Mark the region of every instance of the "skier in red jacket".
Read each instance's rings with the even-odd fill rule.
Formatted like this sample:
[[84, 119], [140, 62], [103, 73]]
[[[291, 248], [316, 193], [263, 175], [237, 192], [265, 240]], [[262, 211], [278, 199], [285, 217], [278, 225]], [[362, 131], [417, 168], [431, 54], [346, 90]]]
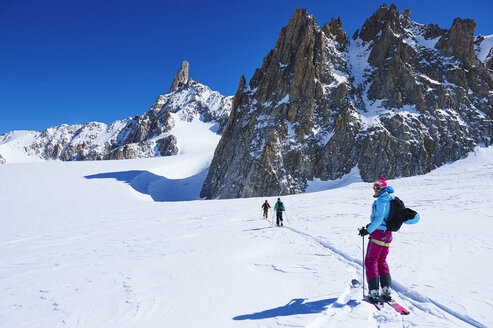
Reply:
[[267, 219], [268, 217], [268, 211], [271, 207], [267, 200], [264, 201], [266, 202], [262, 204], [261, 208], [263, 208], [263, 217]]

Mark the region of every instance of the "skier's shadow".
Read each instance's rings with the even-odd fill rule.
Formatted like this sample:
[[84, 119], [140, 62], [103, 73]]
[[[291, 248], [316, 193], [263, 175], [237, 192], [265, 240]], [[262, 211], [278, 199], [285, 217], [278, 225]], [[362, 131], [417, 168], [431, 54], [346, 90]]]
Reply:
[[[269, 227], [255, 228], [244, 230], [242, 231], [258, 231], [263, 230], [270, 229], [274, 228], [271, 226], [267, 226]], [[255, 220], [249, 220], [252, 221], [257, 221]]]
[[266, 310], [261, 312], [237, 316], [232, 319], [235, 320], [259, 320], [269, 318], [284, 316], [298, 315], [305, 314], [320, 313], [324, 311], [327, 307], [337, 301], [337, 298], [334, 298], [310, 302], [305, 302], [305, 299], [300, 298], [291, 300], [288, 304], [280, 307]]

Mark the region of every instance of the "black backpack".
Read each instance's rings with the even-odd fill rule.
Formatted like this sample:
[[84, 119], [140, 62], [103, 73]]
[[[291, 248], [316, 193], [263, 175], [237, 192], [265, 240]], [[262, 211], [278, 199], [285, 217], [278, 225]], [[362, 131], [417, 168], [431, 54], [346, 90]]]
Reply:
[[402, 200], [397, 197], [390, 201], [390, 206], [391, 204], [389, 215], [386, 221], [387, 230], [392, 231], [398, 231], [402, 225], [404, 221], [410, 220], [414, 218], [417, 212], [409, 208], [406, 208]]

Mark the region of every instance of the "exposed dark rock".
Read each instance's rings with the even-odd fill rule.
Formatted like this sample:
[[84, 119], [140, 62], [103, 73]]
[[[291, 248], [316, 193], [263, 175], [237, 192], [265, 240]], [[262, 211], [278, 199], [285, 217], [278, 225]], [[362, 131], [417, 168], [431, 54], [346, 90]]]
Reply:
[[[332, 151], [332, 146], [326, 146], [330, 138], [330, 122], [350, 109], [349, 95], [352, 90], [347, 83], [349, 76], [345, 62], [339, 49], [345, 49], [348, 37], [342, 31], [340, 20], [333, 20], [322, 29], [317, 24], [314, 18], [304, 10], [297, 9], [287, 26], [281, 29], [280, 35], [275, 47], [264, 59], [262, 68], [257, 70], [249, 84], [242, 78], [234, 99], [228, 124], [218, 146], [205, 183], [201, 195], [212, 198], [217, 197], [227, 198], [298, 193], [305, 189], [307, 181], [317, 176], [341, 176], [345, 173], [338, 170], [343, 166], [338, 162], [334, 169], [321, 170], [318, 164], [325, 158], [330, 158], [329, 162], [334, 162], [334, 157], [324, 155], [326, 151]], [[347, 164], [347, 173], [355, 165]]]
[[325, 24], [322, 29], [327, 37], [332, 38], [336, 43], [338, 51], [343, 51], [346, 47], [349, 41], [346, 33], [344, 32], [341, 20], [339, 16], [338, 19], [332, 18], [330, 22]]
[[440, 50], [441, 54], [446, 57], [454, 57], [462, 61], [468, 67], [474, 66], [478, 62], [474, 49], [474, 32], [477, 24], [471, 19], [466, 19], [456, 18], [453, 23], [451, 29], [444, 34], [436, 44], [435, 48]]
[[340, 19], [334, 19], [320, 28], [313, 17], [304, 10], [296, 10], [288, 25], [282, 28], [275, 48], [269, 52], [249, 83], [242, 76], [225, 131], [215, 154], [200, 196], [208, 198], [227, 198], [278, 195], [302, 192], [315, 177], [324, 180], [340, 178], [357, 166], [363, 180], [371, 181], [381, 176], [389, 178], [424, 174], [441, 165], [464, 157], [477, 145], [491, 143], [493, 124], [493, 83], [487, 60], [483, 65], [476, 57], [473, 43], [474, 21], [456, 19], [449, 31], [432, 24], [425, 26], [412, 22], [409, 8], [399, 14], [395, 5], [382, 5], [354, 35], [351, 44], [343, 30]]
[[434, 39], [440, 37], [446, 33], [446, 30], [440, 28], [438, 25], [434, 24], [430, 24], [426, 27], [424, 35], [425, 39]]
[[177, 144], [177, 140], [175, 136], [171, 135], [167, 136], [167, 137], [157, 140], [157, 147], [161, 156], [169, 156], [178, 154]]
[[175, 76], [173, 80], [172, 84], [168, 92], [168, 93], [172, 92], [176, 90], [181, 86], [185, 85], [189, 80], [189, 65], [188, 61], [184, 60], [179, 70]]
[[400, 24], [399, 19], [399, 14], [394, 4], [393, 3], [389, 9], [385, 3], [368, 19], [365, 22], [359, 33], [359, 38], [366, 42], [374, 41], [378, 39], [380, 34], [385, 30], [397, 30]]

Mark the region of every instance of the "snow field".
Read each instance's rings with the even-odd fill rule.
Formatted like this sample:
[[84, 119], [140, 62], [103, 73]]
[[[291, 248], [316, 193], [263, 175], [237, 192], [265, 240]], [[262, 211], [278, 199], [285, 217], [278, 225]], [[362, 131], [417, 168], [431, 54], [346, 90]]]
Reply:
[[[272, 227], [271, 221], [262, 219], [260, 206], [266, 198], [273, 205], [277, 197], [207, 201], [197, 200], [201, 182], [197, 173], [206, 172], [210, 156], [199, 154], [140, 160], [91, 162], [51, 162], [0, 165], [0, 206], [2, 210], [0, 236], [0, 327], [273, 327], [284, 326], [309, 327], [493, 327], [493, 286], [491, 280], [493, 245], [490, 236], [493, 205], [490, 189], [493, 178], [493, 147], [479, 150], [466, 159], [440, 168], [426, 175], [389, 181], [398, 196], [421, 214], [421, 222], [395, 233], [388, 259], [394, 281], [395, 296], [412, 314], [403, 317], [386, 305], [381, 312], [362, 300], [362, 289], [349, 287], [352, 278], [361, 279], [362, 241], [356, 229], [368, 223], [372, 198], [371, 184], [355, 181], [354, 176], [328, 186], [333, 189], [312, 193], [282, 197], [287, 209], [284, 228]], [[175, 196], [196, 200], [174, 202], [152, 201], [165, 198], [181, 185], [189, 185]], [[167, 189], [165, 184], [173, 182], [177, 185]], [[324, 189], [319, 181], [315, 188]]]

